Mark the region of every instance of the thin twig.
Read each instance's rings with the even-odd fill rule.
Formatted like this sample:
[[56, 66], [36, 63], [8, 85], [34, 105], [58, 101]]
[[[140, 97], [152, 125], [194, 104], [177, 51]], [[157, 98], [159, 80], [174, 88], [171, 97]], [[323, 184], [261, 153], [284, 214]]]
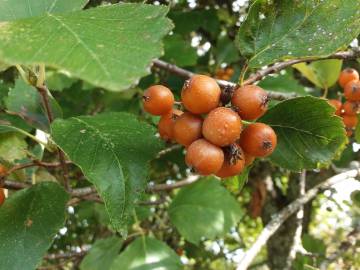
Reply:
[[320, 192], [327, 189], [333, 185], [344, 180], [357, 177], [360, 173], [360, 169], [353, 169], [336, 175], [328, 179], [311, 189], [307, 191], [305, 195], [300, 197], [285, 207], [279, 212], [272, 217], [271, 221], [267, 224], [258, 237], [255, 242], [252, 246], [244, 255], [237, 267], [237, 270], [243, 270], [247, 269], [253, 260], [268, 240], [287, 219], [298, 210], [302, 206], [313, 198]]
[[[43, 104], [44, 107], [50, 124], [53, 122], [54, 118], [51, 108], [48, 93], [49, 95], [49, 91], [46, 85], [41, 85], [43, 86], [38, 86], [36, 87], [38, 91], [41, 96]], [[69, 191], [71, 189], [68, 178], [68, 169], [66, 163], [65, 155], [64, 154], [60, 148], [58, 148], [58, 152], [59, 160], [60, 161], [63, 172], [63, 174], [62, 174], [65, 187], [65, 189]]]
[[167, 191], [183, 187], [191, 184], [199, 180], [200, 178], [200, 176], [196, 175], [192, 175], [183, 180], [179, 181], [178, 181], [172, 184], [166, 184], [150, 185], [148, 186], [147, 191], [152, 192]]
[[[307, 62], [312, 62], [320, 60], [331, 59], [340, 59], [349, 60], [353, 59], [360, 58], [360, 51], [342, 51], [326, 57], [315, 57], [296, 59], [286, 61], [274, 64], [270, 66], [263, 69], [258, 70], [255, 74], [251, 75], [247, 80], [243, 81], [243, 85], [247, 85], [252, 84], [262, 79], [269, 74], [276, 73], [288, 67], [298, 63]], [[194, 74], [193, 72], [183, 69], [175, 65], [166, 62], [161, 60], [154, 60], [153, 63], [154, 66], [159, 68], [164, 69], [179, 76], [186, 78], [192, 77]], [[296, 94], [281, 93], [277, 92], [268, 91], [268, 94], [271, 99], [278, 100], [284, 100], [296, 97]], [[217, 80], [218, 84], [222, 87], [233, 87], [235, 88], [239, 86], [234, 83], [227, 81], [221, 80]]]

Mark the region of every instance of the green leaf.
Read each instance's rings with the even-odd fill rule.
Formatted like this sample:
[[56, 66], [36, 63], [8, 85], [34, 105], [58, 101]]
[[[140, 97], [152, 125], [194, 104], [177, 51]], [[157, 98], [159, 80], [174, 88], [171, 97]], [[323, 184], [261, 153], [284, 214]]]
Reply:
[[88, 254], [85, 256], [80, 265], [80, 270], [109, 270], [114, 260], [118, 254], [122, 245], [122, 240], [115, 236], [111, 237], [97, 240], [91, 248]]
[[48, 14], [43, 16], [9, 22], [0, 23], [0, 57], [6, 64], [22, 64], [29, 65], [43, 63], [49, 66], [66, 71], [70, 76], [79, 78], [101, 87], [116, 91], [124, 89], [137, 82], [139, 78], [149, 73], [149, 66], [152, 59], [159, 57], [162, 53], [161, 39], [168, 33], [172, 26], [170, 21], [165, 16], [168, 7], [139, 4], [118, 4], [58, 15]]
[[111, 270], [146, 270], [165, 269], [178, 270], [183, 269], [179, 258], [176, 253], [165, 244], [165, 243], [150, 237], [145, 237], [141, 238], [138, 238], [127, 247], [126, 250], [117, 257], [112, 265]]
[[326, 246], [322, 239], [318, 239], [308, 234], [304, 234], [302, 237], [302, 243], [304, 248], [309, 252], [319, 255], [325, 255], [326, 251]]
[[344, 149], [347, 139], [343, 123], [340, 117], [334, 115], [335, 108], [329, 105], [326, 100], [313, 97], [308, 96], [291, 99], [279, 103], [268, 111], [259, 121], [268, 124], [275, 130], [278, 139], [278, 143], [274, 153], [268, 158], [281, 167], [291, 170], [296, 171], [303, 169], [314, 169], [324, 164], [328, 164], [332, 159]]
[[10, 21], [30, 17], [42, 15], [46, 13], [57, 13], [68, 12], [82, 9], [86, 5], [89, 0], [45, 0], [41, 1], [37, 0], [10, 0], [0, 0], [0, 21]]
[[186, 41], [180, 36], [182, 35], [174, 34], [169, 36], [164, 39], [165, 54], [163, 58], [167, 61], [175, 64], [179, 66], [192, 66], [196, 64], [197, 60], [197, 53], [195, 48], [191, 47], [190, 41]]
[[217, 237], [223, 236], [240, 220], [240, 206], [233, 196], [222, 186], [219, 181], [213, 178], [201, 180], [191, 185], [180, 190], [174, 199], [170, 206], [169, 211], [170, 220], [176, 227], [183, 237], [191, 243], [198, 244], [202, 237], [213, 240]]
[[69, 157], [72, 161], [80, 167], [89, 181], [94, 184], [100, 195], [104, 200], [106, 208], [109, 214], [111, 223], [115, 230], [122, 230], [124, 233], [127, 221], [132, 212], [134, 200], [138, 198], [139, 193], [144, 190], [146, 183], [148, 163], [163, 146], [159, 139], [155, 137], [155, 129], [145, 123], [138, 121], [134, 115], [123, 113], [107, 113], [94, 116], [84, 116], [71, 118], [67, 120], [56, 120], [52, 125], [52, 136], [55, 142]]
[[230, 63], [236, 62], [239, 58], [240, 57], [237, 49], [234, 44], [232, 40], [231, 40], [226, 36], [222, 37], [219, 37], [217, 41], [216, 52], [217, 63], [220, 64], [225, 63], [229, 64]]
[[[8, 110], [8, 111], [17, 113], [19, 115], [30, 125], [35, 127], [46, 131], [49, 129], [48, 124], [48, 120], [42, 108], [41, 100], [40, 96], [37, 91], [34, 87], [28, 84], [21, 79], [17, 79], [15, 83], [15, 87], [10, 90], [7, 97], [5, 99], [5, 104]], [[50, 107], [55, 118], [62, 117], [62, 112], [60, 107], [53, 97], [49, 94]]]
[[241, 24], [236, 40], [238, 48], [242, 54], [248, 58], [250, 67], [255, 68], [270, 64], [281, 60], [293, 58], [319, 57], [329, 55], [335, 52], [339, 49], [347, 45], [360, 34], [360, 1], [334, 0], [320, 1], [316, 0], [300, 1], [295, 2], [291, 1], [274, 1], [275, 3], [263, 0], [257, 0], [251, 7], [245, 22]]
[[252, 166], [247, 166], [240, 175], [237, 175], [224, 180], [223, 181], [224, 185], [227, 189], [233, 193], [238, 194], [243, 188], [246, 183], [247, 183], [249, 174]]
[[291, 69], [289, 69], [285, 71], [275, 75], [266, 77], [264, 80], [260, 81], [259, 86], [267, 90], [272, 91], [278, 92], [293, 93], [299, 95], [306, 95], [305, 87], [300, 84], [294, 77]]
[[0, 159], [3, 159], [7, 161], [11, 162], [22, 159], [26, 157], [26, 154], [27, 144], [22, 135], [19, 134], [14, 132], [10, 132], [8, 133], [0, 134]]
[[360, 207], [360, 190], [356, 190], [352, 192], [351, 195], [351, 199], [355, 206]]
[[331, 60], [325, 60], [313, 62], [309, 64], [304, 63], [300, 63], [292, 66], [301, 72], [305, 77], [317, 86], [323, 89], [328, 88], [332, 86], [337, 82], [341, 69], [343, 60], [329, 59]]
[[65, 218], [65, 206], [69, 196], [59, 184], [51, 182], [43, 182], [30, 188], [19, 191], [10, 196], [0, 208], [0, 269], [15, 270], [34, 270], [43, 256], [50, 246], [56, 234], [63, 225]]
[[51, 91], [61, 91], [66, 88], [70, 88], [77, 80], [73, 78], [71, 78], [60, 72], [52, 71], [48, 71], [46, 74], [46, 83], [48, 87]]

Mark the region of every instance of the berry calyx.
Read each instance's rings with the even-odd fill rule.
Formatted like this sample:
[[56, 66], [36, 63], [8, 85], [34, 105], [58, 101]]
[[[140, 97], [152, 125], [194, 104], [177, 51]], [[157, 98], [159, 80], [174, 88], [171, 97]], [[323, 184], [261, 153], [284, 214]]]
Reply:
[[220, 101], [221, 90], [219, 86], [216, 81], [212, 78], [204, 75], [194, 75], [185, 83], [181, 93], [181, 99], [184, 106], [187, 110], [195, 114], [200, 114], [207, 113], [216, 108]]
[[255, 85], [247, 85], [236, 89], [233, 95], [231, 100], [232, 104], [237, 110], [241, 118], [245, 120], [254, 120], [260, 117], [265, 113], [267, 109], [267, 105], [269, 101], [268, 94], [261, 88]]
[[360, 82], [358, 81], [351, 81], [347, 83], [344, 89], [344, 94], [345, 98], [349, 101], [360, 101]]
[[187, 152], [185, 158], [187, 165], [193, 167], [199, 174], [204, 175], [208, 175], [217, 173], [221, 168], [223, 164], [224, 160], [224, 155], [223, 150], [219, 147], [212, 144], [204, 139], [199, 139], [194, 142], [187, 148]]
[[342, 108], [345, 115], [357, 115], [355, 114], [359, 113], [360, 108], [360, 104], [359, 102], [347, 101], [343, 104]]
[[173, 110], [166, 114], [162, 115], [158, 124], [158, 130], [161, 138], [168, 141], [174, 139], [173, 128], [174, 130], [174, 125], [176, 120], [183, 112], [179, 110], [175, 109], [173, 109]]
[[160, 85], [155, 85], [150, 87], [144, 92], [143, 97], [143, 104], [145, 111], [146, 111], [151, 114], [156, 115], [162, 115], [167, 113], [172, 110], [172, 109], [174, 102], [174, 98], [173, 94], [170, 89], [164, 86]]
[[264, 157], [269, 155], [275, 150], [277, 143], [277, 137], [273, 129], [269, 126], [265, 124], [261, 123], [254, 123], [247, 126], [243, 131], [240, 138], [240, 146], [244, 151], [252, 156], [257, 157]]
[[340, 116], [341, 114], [342, 109], [342, 105], [341, 101], [340, 101], [336, 99], [331, 99], [327, 101], [329, 102], [328, 103], [336, 109], [335, 114], [336, 115]]
[[355, 81], [359, 80], [359, 73], [354, 69], [350, 68], [346, 68], [340, 73], [338, 82], [341, 87], [344, 88], [348, 82], [355, 80]]
[[240, 147], [240, 146], [236, 144], [232, 144], [224, 150], [225, 155], [225, 159], [223, 164], [221, 168], [215, 175], [221, 178], [225, 178], [233, 176], [240, 174], [243, 170], [245, 166], [245, 157], [244, 153]]
[[202, 131], [201, 133], [202, 128], [203, 120], [200, 116], [195, 115], [188, 112], [185, 112], [177, 118], [174, 124], [173, 129], [173, 136], [176, 142], [186, 147], [198, 139], [202, 137]]
[[216, 145], [221, 147], [229, 145], [235, 142], [240, 136], [242, 125], [241, 119], [238, 114], [229, 108], [222, 107], [218, 107], [210, 112], [205, 119], [203, 124], [202, 131], [203, 136], [210, 142]]

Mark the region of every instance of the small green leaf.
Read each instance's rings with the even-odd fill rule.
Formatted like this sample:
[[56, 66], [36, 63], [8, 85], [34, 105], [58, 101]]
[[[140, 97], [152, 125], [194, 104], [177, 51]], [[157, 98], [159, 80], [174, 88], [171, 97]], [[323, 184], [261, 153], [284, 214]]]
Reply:
[[302, 243], [304, 248], [309, 252], [319, 255], [325, 255], [326, 250], [326, 246], [324, 242], [320, 239], [318, 239], [308, 234], [304, 234], [302, 237]]
[[125, 232], [128, 218], [132, 215], [133, 204], [145, 187], [148, 173], [148, 163], [163, 146], [159, 139], [155, 137], [155, 129], [143, 122], [139, 122], [135, 116], [127, 113], [107, 113], [94, 116], [84, 116], [71, 118], [67, 120], [56, 120], [52, 125], [52, 136], [55, 142], [69, 157], [72, 161], [80, 167], [89, 181], [94, 184], [100, 195], [104, 200], [106, 208], [109, 214], [111, 223], [114, 229], [120, 231]]
[[46, 13], [57, 13], [68, 12], [82, 9], [86, 4], [90, 0], [45, 0], [41, 1], [37, 0], [10, 0], [0, 0], [0, 21], [9, 21], [24, 18], [42, 15]]
[[259, 86], [267, 90], [271, 91], [289, 93], [293, 93], [299, 95], [306, 95], [305, 87], [300, 84], [294, 77], [292, 73], [292, 69], [288, 69], [278, 74], [273, 76], [269, 76], [264, 79], [265, 80], [260, 81]]
[[247, 166], [242, 172], [240, 175], [237, 175], [223, 180], [224, 185], [227, 189], [233, 193], [237, 194], [242, 190], [246, 183], [247, 183], [249, 174], [251, 169], [251, 166]]
[[[48, 120], [42, 106], [41, 98], [37, 90], [32, 86], [26, 83], [21, 79], [17, 79], [15, 83], [15, 87], [10, 90], [7, 97], [5, 99], [5, 104], [9, 112], [13, 112], [19, 115], [30, 125], [39, 129], [47, 131], [49, 130]], [[60, 107], [54, 98], [49, 94], [50, 107], [55, 118], [62, 117], [62, 112]]]
[[179, 258], [176, 253], [165, 244], [165, 243], [150, 237], [144, 237], [142, 238], [138, 238], [127, 247], [126, 250], [117, 257], [112, 265], [111, 270], [150, 270], [161, 269], [178, 270], [183, 269], [182, 265]]
[[165, 54], [163, 58], [167, 61], [180, 66], [192, 66], [196, 64], [197, 60], [197, 56], [196, 49], [191, 46], [190, 41], [183, 40], [182, 36], [176, 34], [172, 34], [174, 35], [169, 36], [164, 39], [164, 44]]
[[88, 254], [85, 256], [80, 265], [80, 270], [109, 270], [112, 264], [119, 252], [122, 245], [122, 240], [115, 236], [111, 237], [97, 240], [91, 248]]
[[119, 91], [127, 88], [138, 81], [137, 80], [150, 72], [149, 66], [153, 59], [159, 57], [162, 53], [161, 39], [168, 33], [172, 26], [170, 20], [165, 18], [168, 8], [164, 6], [125, 3], [123, 4], [111, 5], [58, 15], [48, 13], [43, 16], [0, 23], [0, 59], [8, 64], [19, 64], [30, 65], [43, 63], [48, 66], [66, 71], [70, 76], [82, 79], [100, 87], [115, 91]]
[[63, 225], [65, 220], [65, 206], [69, 196], [59, 184], [51, 182], [44, 182], [17, 192], [9, 197], [0, 208], [0, 269], [13, 270], [34, 270], [47, 250], [50, 246], [56, 234]]
[[3, 159], [7, 161], [11, 162], [22, 159], [26, 157], [26, 154], [27, 144], [23, 136], [17, 133], [13, 132], [10, 132], [6, 133], [0, 134], [0, 159]]
[[180, 190], [171, 204], [169, 210], [170, 219], [184, 238], [190, 242], [198, 244], [202, 237], [204, 237], [212, 240], [218, 237], [224, 236], [240, 219], [240, 206], [233, 196], [222, 186], [218, 180], [211, 178], [201, 180], [191, 185]]
[[292, 99], [279, 103], [268, 111], [259, 121], [268, 124], [275, 130], [278, 139], [278, 143], [274, 152], [269, 158], [277, 165], [290, 170], [297, 171], [303, 169], [314, 169], [323, 164], [327, 164], [334, 158], [344, 149], [347, 139], [343, 123], [340, 117], [334, 115], [335, 108], [329, 105], [326, 100], [313, 97], [307, 96]]
[[342, 64], [342, 60], [331, 59], [329, 60], [325, 60], [313, 62], [309, 64], [304, 63], [300, 63], [292, 66], [301, 72], [305, 77], [317, 86], [323, 89], [328, 88], [332, 86], [337, 82], [339, 75], [341, 71]]
[[48, 87], [51, 91], [61, 91], [66, 88], [70, 88], [77, 80], [73, 78], [71, 78], [64, 74], [60, 72], [54, 71], [48, 71], [46, 74], [46, 83]]
[[320, 1], [316, 0], [302, 1], [271, 1], [257, 0], [251, 7], [248, 15], [246, 19], [241, 25], [236, 40], [238, 48], [242, 54], [248, 58], [250, 67], [255, 68], [270, 64], [281, 60], [293, 58], [320, 57], [329, 55], [346, 46], [355, 38], [360, 34], [360, 1], [334, 0]]
[[236, 47], [235, 46], [233, 41], [231, 40], [226, 36], [222, 37], [219, 37], [217, 41], [216, 52], [217, 63], [220, 64], [225, 63], [229, 64], [238, 61], [240, 56]]

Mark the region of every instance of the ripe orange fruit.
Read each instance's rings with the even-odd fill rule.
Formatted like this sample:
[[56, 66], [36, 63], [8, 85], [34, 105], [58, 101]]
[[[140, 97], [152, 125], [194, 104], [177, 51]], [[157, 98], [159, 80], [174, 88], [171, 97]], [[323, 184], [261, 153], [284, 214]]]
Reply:
[[225, 152], [225, 159], [223, 164], [221, 168], [215, 175], [221, 178], [225, 178], [233, 176], [240, 174], [243, 170], [245, 166], [245, 157], [244, 153], [240, 147], [236, 144], [234, 144], [229, 147], [233, 148], [228, 152]]
[[202, 131], [201, 133], [203, 121], [201, 117], [190, 113], [189, 112], [185, 112], [177, 118], [174, 124], [173, 131], [173, 135], [176, 142], [186, 147], [198, 139], [202, 137]]
[[166, 114], [162, 115], [158, 124], [158, 130], [161, 138], [165, 140], [170, 140], [174, 139], [173, 131], [174, 127], [175, 120], [183, 113], [182, 111], [175, 109], [173, 109], [173, 110]]
[[205, 119], [203, 124], [202, 131], [203, 136], [209, 141], [214, 144], [218, 146], [224, 146], [229, 145], [235, 142], [240, 136], [242, 125], [241, 119], [238, 114], [229, 108], [222, 107], [218, 107], [210, 112]]
[[0, 188], [0, 206], [4, 203], [5, 199], [5, 195], [4, 190], [3, 188]]
[[181, 95], [182, 102], [185, 108], [189, 111], [195, 114], [200, 114], [207, 113], [218, 106], [220, 99], [221, 90], [219, 86], [216, 81], [212, 78], [204, 75], [195, 75], [186, 82], [182, 90]]
[[345, 115], [357, 115], [355, 114], [359, 113], [360, 105], [360, 103], [358, 102], [347, 101], [343, 104], [342, 108]]
[[260, 117], [265, 113], [267, 109], [267, 105], [269, 100], [268, 95], [263, 89], [255, 85], [247, 85], [236, 89], [231, 100], [232, 104], [237, 110], [240, 116], [244, 120], [252, 120], [256, 119]]
[[2, 177], [6, 176], [8, 171], [6, 167], [1, 164], [0, 165], [0, 177]]
[[359, 80], [359, 73], [354, 69], [350, 68], [346, 68], [340, 73], [338, 81], [340, 86], [343, 88], [345, 87], [348, 82], [355, 80], [355, 81]]
[[160, 85], [154, 85], [149, 88], [144, 92], [143, 97], [143, 104], [145, 111], [146, 111], [151, 114], [156, 115], [162, 115], [167, 113], [172, 110], [172, 109], [174, 102], [174, 98], [173, 94], [170, 89], [164, 86]]
[[273, 129], [269, 126], [265, 124], [261, 123], [254, 123], [247, 126], [243, 131], [240, 138], [240, 146], [244, 151], [252, 156], [257, 157], [264, 157], [269, 155], [275, 150], [277, 143], [277, 137]]
[[332, 106], [335, 107], [336, 111], [335, 110], [335, 115], [336, 115], [340, 116], [341, 114], [342, 109], [342, 105], [341, 101], [340, 101], [336, 99], [331, 99], [327, 101], [329, 102], [328, 103]]
[[360, 81], [351, 81], [347, 83], [344, 89], [344, 94], [345, 98], [349, 101], [360, 101]]
[[355, 115], [343, 115], [343, 121], [346, 127], [349, 128], [355, 128], [358, 122], [358, 117]]
[[190, 166], [194, 168], [199, 174], [204, 175], [208, 175], [216, 173], [220, 170], [224, 161], [224, 155], [223, 150], [219, 147], [212, 144], [204, 139], [199, 139], [194, 142], [187, 148], [187, 152], [185, 158], [186, 163]]

